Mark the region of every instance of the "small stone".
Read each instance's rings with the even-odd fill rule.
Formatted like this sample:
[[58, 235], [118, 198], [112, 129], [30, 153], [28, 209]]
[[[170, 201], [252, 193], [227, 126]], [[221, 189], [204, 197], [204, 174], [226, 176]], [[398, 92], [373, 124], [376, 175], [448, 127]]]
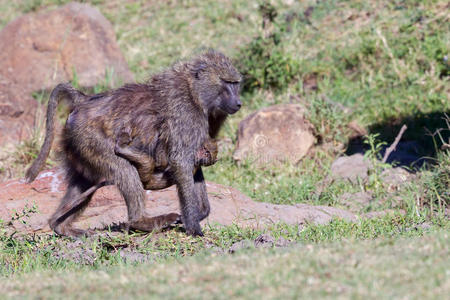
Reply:
[[262, 234], [256, 238], [254, 242], [255, 247], [258, 248], [262, 247], [264, 248], [273, 247], [275, 243], [275, 241], [273, 237], [271, 235], [267, 234]]
[[419, 228], [423, 230], [429, 230], [432, 226], [429, 222], [425, 222], [417, 226]]
[[276, 241], [275, 246], [278, 247], [287, 247], [291, 245], [292, 244], [291, 241], [288, 240], [282, 237], [281, 237]]
[[254, 246], [253, 242], [249, 240], [243, 240], [235, 243], [230, 247], [228, 252], [231, 254], [241, 250], [253, 248]]
[[143, 263], [149, 261], [150, 259], [149, 255], [147, 255], [140, 253], [136, 251], [132, 251], [125, 249], [120, 251], [120, 257], [126, 261], [128, 263]]
[[349, 180], [353, 183], [356, 183], [358, 179], [365, 180], [368, 178], [368, 172], [370, 168], [370, 162], [361, 154], [355, 154], [350, 156], [344, 156], [340, 157], [333, 162], [331, 166], [331, 173], [334, 178], [341, 179], [345, 179]]
[[393, 191], [398, 189], [403, 185], [408, 182], [409, 182], [415, 178], [415, 175], [410, 173], [404, 169], [400, 167], [396, 167], [398, 168], [388, 168], [384, 170], [381, 174], [381, 178], [385, 184], [386, 184], [389, 191]]

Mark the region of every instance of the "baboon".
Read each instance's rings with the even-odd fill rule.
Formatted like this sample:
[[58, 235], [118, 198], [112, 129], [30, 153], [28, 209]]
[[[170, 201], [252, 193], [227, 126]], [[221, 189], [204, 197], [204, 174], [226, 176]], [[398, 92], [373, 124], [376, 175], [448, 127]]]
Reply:
[[[93, 194], [86, 195], [84, 201], [77, 201], [84, 192], [105, 181], [116, 185], [127, 203], [129, 228], [147, 231], [155, 229], [155, 219], [144, 215], [144, 188], [134, 161], [115, 153], [118, 137], [122, 123], [130, 127], [131, 143], [124, 148], [136, 149], [154, 159], [159, 148], [166, 153], [169, 167], [159, 175], [169, 179], [168, 184], [174, 183], [177, 187], [181, 210], [181, 220], [188, 235], [203, 235], [199, 222], [208, 216], [210, 209], [202, 169], [196, 166], [196, 153], [210, 139], [216, 137], [227, 115], [236, 113], [241, 107], [239, 92], [241, 76], [228, 58], [219, 52], [210, 50], [186, 62], [178, 62], [164, 72], [152, 76], [150, 80], [143, 84], [129, 84], [115, 90], [91, 96], [75, 105], [66, 122], [63, 133], [63, 147], [68, 187], [59, 207], [49, 222], [52, 229], [59, 234], [77, 236], [86, 232], [72, 227], [72, 223], [86, 206]], [[39, 155], [26, 174], [27, 181], [33, 181], [42, 168], [50, 150], [53, 139], [53, 124], [55, 111], [60, 98], [54, 90], [50, 98], [47, 112], [46, 137]], [[161, 222], [168, 223], [177, 216], [164, 215], [158, 217]], [[62, 210], [68, 212], [61, 217]], [[156, 167], [153, 174], [159, 174]]]
[[[131, 135], [131, 128], [123, 126], [120, 130], [117, 139], [115, 149], [115, 153], [127, 159], [136, 165], [141, 180], [146, 190], [156, 190], [165, 188], [174, 184], [170, 177], [170, 172], [168, 168], [167, 153], [163, 151], [162, 147], [158, 147], [155, 153], [156, 158], [154, 158], [143, 152], [128, 145], [132, 142]], [[69, 84], [60, 84], [52, 92], [51, 98], [62, 97], [69, 105], [71, 112], [77, 105], [91, 97], [74, 88]], [[58, 213], [53, 215], [53, 222], [57, 222], [70, 214], [73, 207], [77, 207], [87, 200], [89, 196], [101, 187], [113, 184], [112, 182], [102, 181], [86, 190], [76, 198], [72, 200], [71, 205], [61, 208]], [[213, 165], [217, 160], [217, 156], [218, 152], [217, 143], [211, 139], [205, 142], [199, 150], [197, 150], [195, 167]], [[155, 228], [161, 227], [163, 223], [168, 223], [180, 215], [170, 214], [162, 218], [154, 216]], [[27, 177], [33, 171], [31, 167], [27, 173]], [[40, 153], [51, 150], [48, 148]]]

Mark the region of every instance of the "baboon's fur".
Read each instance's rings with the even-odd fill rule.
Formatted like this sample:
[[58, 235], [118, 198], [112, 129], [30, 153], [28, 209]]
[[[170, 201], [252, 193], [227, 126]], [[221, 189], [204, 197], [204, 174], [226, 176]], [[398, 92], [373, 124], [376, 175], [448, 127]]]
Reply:
[[[155, 147], [154, 154], [151, 156], [139, 149], [132, 146], [131, 132], [131, 128], [127, 127], [124, 127], [119, 134], [119, 136], [115, 146], [115, 153], [133, 163], [136, 167], [145, 190], [157, 190], [166, 188], [174, 184], [171, 175], [170, 165], [168, 161], [168, 154], [166, 149], [160, 145]], [[209, 166], [213, 164], [217, 161], [218, 150], [217, 143], [211, 139], [207, 139], [196, 153], [194, 165], [195, 166], [194, 173], [197, 171], [200, 166]]]
[[[167, 70], [154, 76], [146, 84], [129, 84], [115, 90], [91, 96], [76, 94], [74, 98], [81, 97], [84, 101], [75, 101], [63, 132], [63, 146], [68, 187], [59, 207], [49, 222], [52, 229], [59, 234], [68, 235], [79, 235], [85, 232], [70, 226], [77, 216], [86, 206], [93, 194], [82, 196], [87, 190], [106, 181], [117, 185], [127, 204], [130, 228], [149, 231], [176, 220], [178, 214], [172, 214], [151, 218], [144, 214], [144, 188], [137, 169], [130, 160], [116, 154], [119, 129], [125, 124], [130, 127], [131, 142], [127, 147], [154, 158], [159, 149], [164, 149], [168, 163], [169, 172], [161, 172], [177, 186], [183, 223], [187, 233], [191, 235], [203, 235], [199, 222], [208, 216], [210, 208], [202, 171], [200, 167], [196, 170], [196, 154], [209, 139], [216, 137], [221, 126], [228, 115], [236, 112], [240, 107], [239, 92], [240, 74], [232, 65], [229, 59], [222, 54], [211, 50], [187, 62], [179, 62]], [[69, 92], [64, 85], [60, 85], [52, 92], [47, 110], [46, 137], [39, 155], [26, 174], [28, 182], [34, 180], [44, 164], [50, 150], [53, 139], [53, 126], [55, 111], [61, 96]]]

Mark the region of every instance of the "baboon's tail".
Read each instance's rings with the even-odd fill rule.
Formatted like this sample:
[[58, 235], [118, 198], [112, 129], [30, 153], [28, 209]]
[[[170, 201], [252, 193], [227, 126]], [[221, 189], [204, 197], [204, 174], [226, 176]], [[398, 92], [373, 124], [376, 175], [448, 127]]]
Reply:
[[66, 83], [57, 85], [52, 92], [48, 103], [46, 121], [46, 134], [44, 142], [38, 156], [26, 173], [26, 182], [30, 183], [34, 180], [43, 167], [51, 149], [52, 144], [54, 139], [54, 118], [57, 107], [61, 99], [66, 98], [72, 110], [77, 103], [79, 103], [87, 97], [81, 92], [75, 89], [68, 83]]

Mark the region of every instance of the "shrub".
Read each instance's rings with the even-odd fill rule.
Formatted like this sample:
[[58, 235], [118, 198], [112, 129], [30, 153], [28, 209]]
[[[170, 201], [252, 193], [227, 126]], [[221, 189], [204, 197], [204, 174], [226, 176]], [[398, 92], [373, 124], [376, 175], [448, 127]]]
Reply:
[[276, 20], [277, 13], [275, 8], [269, 4], [262, 4], [259, 9], [263, 19], [263, 29], [260, 34], [253, 39], [250, 43], [241, 49], [236, 59], [236, 63], [244, 76], [244, 81], [242, 87], [243, 92], [252, 92], [255, 88], [274, 89], [284, 89], [295, 77], [298, 73], [299, 69], [299, 63], [289, 54], [284, 50], [284, 44], [287, 35], [286, 24]]

